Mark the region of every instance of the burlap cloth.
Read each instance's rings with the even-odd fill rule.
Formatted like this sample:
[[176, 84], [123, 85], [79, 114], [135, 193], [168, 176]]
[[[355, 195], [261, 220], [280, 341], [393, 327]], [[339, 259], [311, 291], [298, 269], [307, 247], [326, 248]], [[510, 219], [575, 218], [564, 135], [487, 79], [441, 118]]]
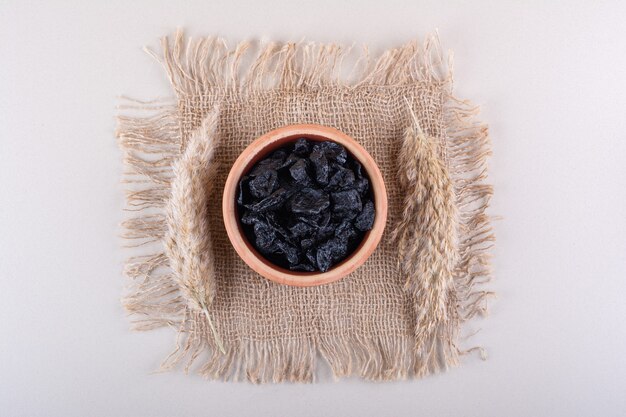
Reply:
[[[161, 53], [151, 53], [163, 64], [176, 94], [176, 101], [139, 102], [125, 99], [117, 133], [125, 158], [129, 209], [140, 211], [125, 223], [127, 239], [155, 252], [130, 258], [125, 271], [133, 281], [123, 305], [132, 313], [139, 330], [170, 326], [178, 331], [176, 350], [162, 363], [165, 369], [181, 364], [213, 379], [247, 379], [254, 382], [314, 380], [319, 364], [328, 363], [334, 376], [355, 375], [374, 380], [391, 380], [423, 375], [457, 364], [460, 355], [470, 350], [458, 344], [462, 323], [484, 310], [487, 292], [477, 287], [489, 279], [487, 250], [493, 237], [485, 211], [492, 189], [484, 183], [488, 146], [487, 127], [474, 120], [475, 108], [453, 97], [450, 62], [442, 62], [438, 39], [430, 36], [422, 46], [412, 42], [371, 60], [366, 52], [360, 54], [350, 75], [340, 63], [344, 57], [354, 58], [355, 53], [333, 45], [274, 43], [262, 45], [243, 42], [231, 50], [219, 39], [188, 40], [180, 33], [172, 40], [164, 38]], [[222, 190], [231, 165], [249, 143], [273, 128], [296, 123], [315, 123], [334, 127], [356, 139], [375, 159], [387, 184], [389, 214], [384, 238], [369, 260], [351, 275], [333, 284], [308, 288], [296, 288], [272, 283], [252, 271], [235, 253], [224, 229], [221, 210]], [[175, 203], [176, 193], [191, 214], [190, 221]], [[187, 239], [191, 248], [180, 242]]]

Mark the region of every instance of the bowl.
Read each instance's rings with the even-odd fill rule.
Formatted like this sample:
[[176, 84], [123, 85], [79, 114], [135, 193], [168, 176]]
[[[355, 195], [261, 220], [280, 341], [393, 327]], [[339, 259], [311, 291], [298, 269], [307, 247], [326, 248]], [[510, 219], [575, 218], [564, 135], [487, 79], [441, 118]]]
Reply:
[[[228, 237], [236, 252], [249, 267], [264, 277], [276, 283], [300, 287], [316, 286], [334, 282], [346, 276], [363, 264], [374, 251], [381, 239], [385, 227], [388, 207], [386, 190], [382, 175], [374, 160], [363, 147], [352, 138], [334, 128], [310, 124], [298, 124], [285, 126], [269, 132], [255, 140], [243, 151], [232, 166], [225, 185], [222, 202], [223, 218]], [[248, 240], [241, 225], [236, 202], [239, 181], [256, 163], [278, 148], [283, 147], [301, 137], [314, 141], [332, 141], [342, 145], [363, 167], [369, 178], [375, 209], [375, 219], [372, 229], [365, 234], [361, 243], [348, 257], [325, 272], [299, 272], [286, 269], [272, 263], [261, 255]]]

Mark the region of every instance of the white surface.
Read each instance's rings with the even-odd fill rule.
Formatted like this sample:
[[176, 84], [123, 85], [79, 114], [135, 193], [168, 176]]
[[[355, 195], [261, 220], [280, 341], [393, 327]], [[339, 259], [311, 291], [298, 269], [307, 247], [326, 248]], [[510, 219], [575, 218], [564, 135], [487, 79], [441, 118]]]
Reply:
[[[385, 416], [617, 416], [626, 414], [626, 341], [624, 319], [626, 315], [626, 159], [625, 2], [514, 2], [494, 1], [444, 3], [440, 1], [299, 1], [115, 1], [35, 2], [3, 0], [0, 9], [0, 413], [4, 416]], [[445, 48], [455, 49], [457, 93], [483, 106], [482, 118], [490, 123], [494, 151], [490, 175], [496, 191], [491, 213], [505, 217], [495, 225], [498, 239], [494, 262], [498, 299], [491, 303], [491, 317], [476, 324], [484, 329], [473, 339], [489, 351], [487, 362], [469, 356], [461, 368], [419, 381], [379, 384], [354, 380], [307, 385], [253, 385], [209, 382], [180, 373], [150, 374], [173, 345], [171, 331], [132, 333], [118, 300], [123, 291], [122, 263], [125, 256], [119, 237], [123, 203], [120, 154], [113, 137], [116, 96], [122, 94], [143, 98], [170, 94], [163, 72], [140, 48], [181, 26], [194, 35], [220, 34], [233, 41], [253, 37], [370, 43], [377, 50], [438, 29]]]

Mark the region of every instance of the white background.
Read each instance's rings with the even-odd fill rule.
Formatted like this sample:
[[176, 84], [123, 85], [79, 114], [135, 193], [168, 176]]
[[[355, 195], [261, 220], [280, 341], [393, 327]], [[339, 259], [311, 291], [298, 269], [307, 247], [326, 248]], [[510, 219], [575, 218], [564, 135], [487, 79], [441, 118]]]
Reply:
[[[0, 412], [1, 416], [482, 416], [617, 416], [626, 414], [626, 136], [626, 7], [624, 2], [477, 1], [445, 4], [441, 1], [251, 1], [1, 1], [0, 8]], [[455, 50], [456, 93], [482, 105], [482, 118], [490, 123], [494, 154], [490, 164], [495, 193], [491, 213], [504, 218], [495, 224], [498, 240], [494, 258], [496, 300], [491, 303], [491, 316], [474, 325], [483, 329], [473, 340], [488, 349], [489, 360], [467, 357], [462, 367], [418, 381], [379, 384], [352, 380], [305, 385], [256, 385], [213, 382], [180, 373], [152, 374], [174, 343], [171, 330], [133, 334], [119, 300], [126, 282], [121, 273], [126, 252], [120, 249], [123, 197], [121, 156], [113, 135], [118, 94], [147, 99], [171, 94], [163, 71], [140, 49], [144, 45], [158, 46], [158, 38], [182, 26], [192, 35], [218, 34], [232, 40], [263, 38], [369, 43], [375, 51], [439, 29], [444, 48]]]

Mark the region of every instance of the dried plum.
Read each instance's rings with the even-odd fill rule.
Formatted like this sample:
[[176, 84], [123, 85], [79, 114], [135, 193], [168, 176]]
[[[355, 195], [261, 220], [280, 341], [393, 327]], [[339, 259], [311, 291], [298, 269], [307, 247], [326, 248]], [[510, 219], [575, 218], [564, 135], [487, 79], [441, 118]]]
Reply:
[[299, 158], [289, 169], [290, 174], [291, 176], [297, 184], [308, 185], [311, 181], [308, 174], [307, 169], [307, 165], [306, 160]]
[[285, 159], [275, 158], [271, 158], [269, 159], [265, 159], [260, 162], [252, 169], [248, 175], [254, 177], [260, 175], [264, 173], [268, 170], [277, 170], [281, 168]]
[[303, 215], [301, 214], [296, 217], [296, 221], [299, 221], [310, 225], [316, 228], [320, 227], [319, 226], [319, 222], [322, 217], [320, 214], [310, 215]]
[[261, 221], [261, 216], [257, 213], [252, 211], [246, 210], [241, 218], [241, 222], [244, 224], [249, 225], [253, 225], [258, 222]]
[[356, 210], [351, 210], [347, 211], [343, 211], [333, 212], [331, 217], [331, 221], [335, 224], [338, 224], [345, 220], [354, 220], [360, 213], [360, 211]]
[[278, 188], [278, 182], [277, 171], [269, 169], [250, 180], [249, 185], [249, 189], [251, 194], [256, 198], [260, 199], [264, 198], [268, 196], [274, 191]]
[[298, 222], [289, 228], [289, 230], [294, 237], [298, 238], [304, 236], [310, 235], [315, 229], [314, 226], [311, 225], [304, 222]]
[[303, 156], [309, 153], [310, 151], [310, 146], [308, 140], [305, 138], [300, 138], [295, 142], [294, 147], [294, 153], [297, 155]]
[[345, 219], [334, 231], [334, 235], [338, 238], [343, 241], [349, 241], [357, 236], [358, 234], [351, 222]]
[[236, 199], [238, 204], [242, 226], [249, 240], [271, 262], [294, 271], [312, 272], [317, 271], [325, 272], [344, 259], [357, 248], [367, 230], [372, 228], [375, 216], [374, 206], [369, 188], [369, 181], [360, 163], [349, 154], [343, 146], [331, 141], [315, 141], [300, 137], [292, 144], [279, 149], [255, 164], [247, 175], [240, 180]]
[[358, 191], [361, 196], [365, 195], [369, 190], [369, 182], [367, 178], [359, 178], [355, 183], [354, 185], [356, 190]]
[[320, 190], [309, 188], [304, 188], [293, 196], [290, 201], [291, 211], [296, 214], [302, 214], [307, 215], [318, 214], [323, 210], [329, 207], [330, 205], [328, 194]]
[[330, 189], [342, 189], [350, 187], [354, 184], [355, 180], [355, 176], [354, 172], [341, 166], [337, 166], [336, 171], [332, 176], [329, 181], [327, 188]]
[[238, 187], [237, 200], [238, 205], [243, 205], [250, 201], [248, 184], [251, 177], [245, 176], [240, 180]]
[[321, 217], [318, 221], [317, 225], [321, 227], [325, 227], [328, 226], [331, 220], [331, 214], [330, 210], [325, 210], [321, 213]]
[[265, 212], [265, 218], [269, 226], [270, 226], [287, 242], [291, 244], [295, 244], [295, 240], [293, 235], [281, 225], [279, 220], [277, 217], [275, 212]]
[[328, 270], [331, 265], [346, 257], [348, 250], [348, 243], [336, 238], [333, 238], [320, 245], [317, 251], [316, 256], [317, 265], [320, 271], [324, 272]]
[[360, 211], [362, 208], [362, 203], [359, 192], [353, 188], [348, 190], [335, 192], [330, 194], [331, 199], [333, 204], [332, 209], [336, 212], [341, 212]]
[[346, 257], [348, 253], [348, 242], [342, 240], [337, 238], [333, 238], [328, 241], [327, 244], [330, 248], [332, 257], [334, 263]]
[[316, 239], [318, 242], [323, 241], [330, 237], [331, 236], [333, 236], [335, 229], [334, 225], [328, 225], [330, 226], [321, 227], [317, 230]]
[[317, 267], [321, 272], [325, 272], [329, 269], [332, 264], [332, 253], [331, 249], [328, 245], [324, 244], [317, 250], [316, 257], [316, 263]]
[[281, 207], [289, 197], [291, 193], [287, 190], [283, 188], [280, 188], [273, 193], [267, 197], [250, 206], [250, 210], [258, 213], [276, 209]]
[[276, 245], [280, 251], [286, 258], [290, 265], [294, 265], [299, 263], [300, 258], [299, 253], [300, 252], [296, 247], [291, 245], [283, 240], [277, 239], [276, 241]]
[[293, 153], [287, 157], [287, 159], [281, 164], [281, 168], [289, 167], [301, 159], [301, 158], [296, 155]]
[[355, 220], [354, 225], [358, 230], [363, 231], [371, 230], [373, 226], [375, 215], [374, 205], [371, 200], [367, 201], [361, 213], [357, 216]]
[[317, 251], [314, 249], [308, 249], [305, 253], [306, 258], [308, 259], [311, 264], [317, 264], [317, 260], [316, 262], [317, 256]]
[[315, 179], [317, 183], [323, 186], [328, 184], [329, 174], [330, 168], [326, 156], [320, 151], [314, 151], [310, 154], [310, 159], [313, 165], [315, 172]]
[[330, 141], [323, 141], [325, 142], [320, 142], [314, 145], [313, 152], [319, 152], [325, 155], [327, 159], [337, 162], [342, 165], [346, 163], [347, 159], [347, 152], [343, 146], [337, 143]]
[[272, 252], [271, 251], [272, 244], [276, 238], [275, 230], [266, 223], [259, 221], [254, 224], [254, 233], [256, 237], [256, 246], [261, 252], [266, 253]]

